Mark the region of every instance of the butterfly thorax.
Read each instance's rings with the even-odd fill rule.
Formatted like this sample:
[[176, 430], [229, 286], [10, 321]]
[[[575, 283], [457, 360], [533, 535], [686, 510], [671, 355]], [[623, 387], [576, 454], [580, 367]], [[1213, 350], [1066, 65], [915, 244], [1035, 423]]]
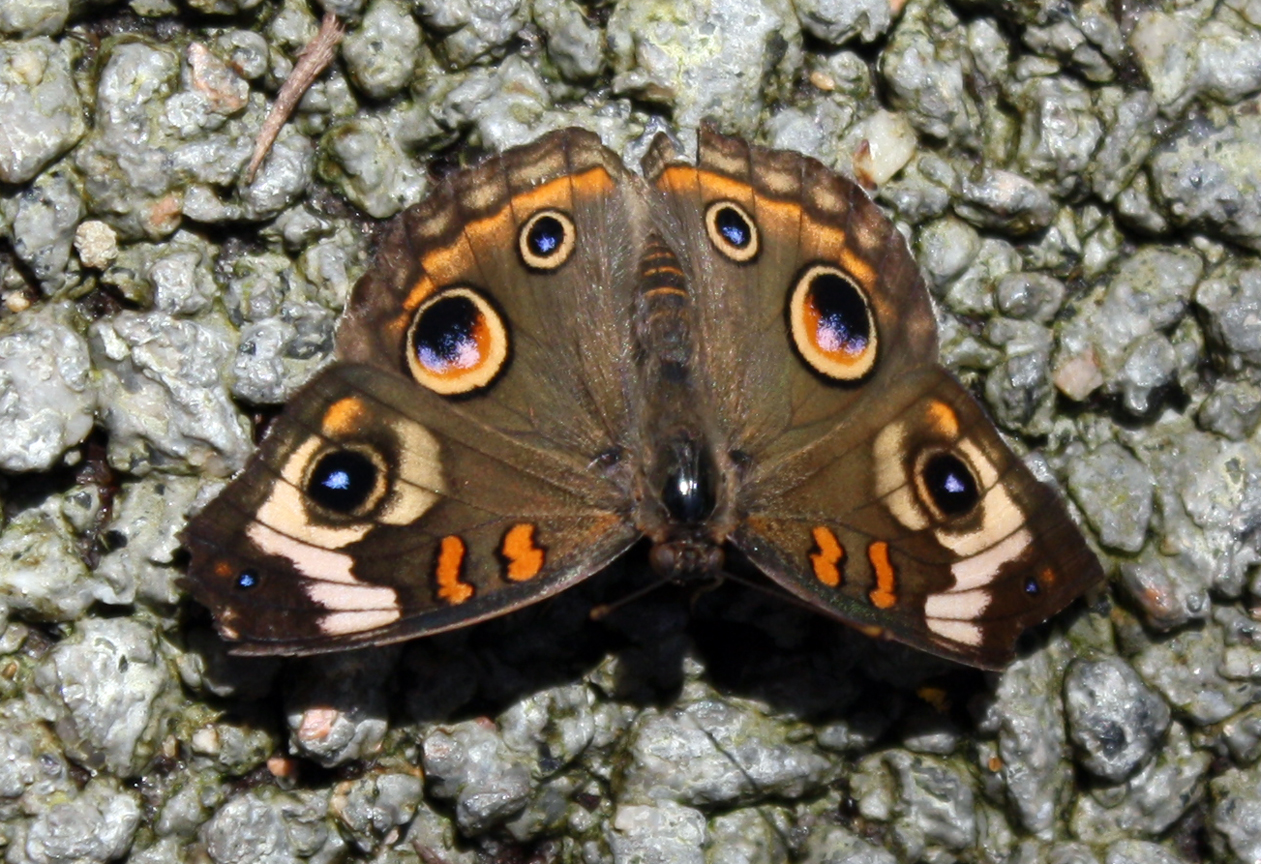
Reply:
[[642, 416], [641, 441], [653, 442], [644, 462], [638, 497], [640, 503], [637, 526], [653, 544], [649, 559], [655, 571], [672, 581], [720, 571], [724, 562], [722, 545], [726, 536], [727, 484], [713, 446], [713, 435], [706, 428], [703, 395], [696, 385], [693, 373], [694, 343], [692, 298], [676, 256], [658, 237], [652, 237], [641, 260], [639, 289], [636, 305], [635, 332], [645, 409]]

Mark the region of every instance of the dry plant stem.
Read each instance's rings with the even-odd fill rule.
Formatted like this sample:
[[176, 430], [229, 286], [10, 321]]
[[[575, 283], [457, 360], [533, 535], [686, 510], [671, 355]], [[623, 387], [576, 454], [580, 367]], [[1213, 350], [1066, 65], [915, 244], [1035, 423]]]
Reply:
[[258, 135], [253, 153], [244, 175], [245, 185], [252, 183], [259, 167], [269, 152], [280, 131], [309, 87], [329, 65], [334, 57], [336, 47], [344, 35], [345, 27], [333, 12], [326, 12], [316, 37], [302, 49], [298, 61], [280, 90]]

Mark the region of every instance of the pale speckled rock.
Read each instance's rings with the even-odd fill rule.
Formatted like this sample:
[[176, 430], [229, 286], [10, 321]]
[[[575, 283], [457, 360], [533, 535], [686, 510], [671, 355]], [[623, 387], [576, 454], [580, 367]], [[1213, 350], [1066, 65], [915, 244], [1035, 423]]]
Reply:
[[1222, 741], [1227, 747], [1233, 760], [1240, 765], [1249, 765], [1261, 758], [1261, 706], [1253, 705], [1237, 713], [1222, 724]]
[[72, 309], [63, 303], [33, 309], [7, 321], [0, 336], [0, 469], [13, 472], [48, 470], [68, 448], [78, 445], [92, 430], [98, 393], [91, 372], [87, 342], [80, 333]]
[[978, 107], [964, 82], [965, 72], [960, 61], [966, 50], [965, 31], [956, 15], [945, 4], [918, 2], [908, 5], [902, 19], [890, 35], [888, 47], [881, 57], [879, 69], [894, 107], [905, 112], [912, 125], [931, 138], [954, 145], [976, 145], [981, 120]]
[[279, 742], [271, 730], [252, 725], [250, 721], [222, 718], [215, 722], [207, 723], [194, 731], [187, 742], [192, 764], [198, 769], [211, 769], [194, 776], [197, 781], [168, 798], [156, 827], [160, 833], [192, 834], [226, 797], [223, 777], [240, 778], [261, 766], [275, 753]]
[[467, 834], [479, 834], [519, 813], [527, 804], [534, 788], [527, 763], [507, 747], [506, 743], [487, 722], [467, 721], [454, 725], [437, 729], [426, 735], [423, 744], [423, 764], [431, 796], [455, 802], [455, 817], [461, 831]]
[[1148, 91], [1127, 92], [1118, 88], [1106, 88], [1099, 97], [1099, 107], [1103, 109], [1105, 128], [1104, 137], [1086, 170], [1092, 189], [1105, 201], [1113, 201], [1140, 170], [1155, 141], [1155, 123], [1158, 107]]
[[96, 577], [85, 565], [79, 553], [73, 529], [63, 513], [62, 501], [51, 495], [39, 505], [13, 513], [0, 533], [0, 555], [6, 564], [0, 584], [0, 595], [5, 606], [36, 621], [77, 621], [95, 601], [110, 603], [127, 602], [120, 598], [115, 586]]
[[1240, 368], [1240, 360], [1261, 367], [1261, 268], [1248, 261], [1228, 261], [1224, 266], [1213, 271], [1196, 290], [1194, 299], [1197, 306], [1204, 313], [1206, 334], [1211, 345], [1223, 354], [1227, 368]]
[[506, 746], [525, 756], [536, 756], [538, 761], [532, 773], [538, 778], [554, 774], [578, 758], [592, 741], [595, 730], [595, 719], [592, 709], [595, 695], [587, 688], [578, 684], [535, 693], [514, 705], [498, 719]]
[[11, 231], [13, 250], [31, 271], [46, 296], [76, 287], [79, 281], [78, 269], [70, 254], [76, 227], [83, 218], [85, 209], [77, 181], [71, 172], [55, 169], [44, 173], [23, 189], [15, 201]]
[[1021, 32], [1022, 40], [1029, 49], [1043, 56], [1055, 58], [1078, 72], [1091, 82], [1111, 81], [1115, 76], [1115, 69], [1126, 64], [1126, 48], [1121, 25], [1114, 10], [1101, 0], [1085, 0], [1068, 9], [1051, 3], [991, 3], [998, 14], [1011, 15], [1013, 10], [1019, 10], [1014, 17], [1026, 25]]
[[707, 843], [705, 864], [788, 864], [789, 858], [782, 826], [788, 814], [780, 810], [760, 807], [715, 815], [710, 819], [707, 828]]
[[1005, 428], [1020, 431], [1030, 435], [1047, 435], [1052, 429], [1055, 393], [1051, 378], [1050, 363], [1052, 336], [1049, 330], [1037, 323], [999, 318], [993, 318], [985, 329], [986, 341], [1003, 349], [1003, 360], [990, 371], [985, 380], [985, 399], [995, 421]]
[[351, 842], [362, 852], [369, 853], [376, 851], [387, 837], [411, 820], [422, 797], [422, 782], [418, 775], [399, 773], [370, 774], [338, 789], [330, 800], [330, 810], [350, 835]]
[[786, 85], [801, 63], [801, 35], [796, 15], [787, 0], [715, 0], [711, 2], [687, 0], [675, 3], [652, 2], [617, 4], [608, 22], [607, 35], [614, 73], [613, 92], [672, 106], [675, 124], [685, 129], [695, 129], [706, 116], [722, 116], [725, 130], [751, 135], [757, 128], [763, 106], [779, 86]]
[[1257, 685], [1251, 681], [1228, 680], [1221, 674], [1221, 664], [1224, 648], [1222, 635], [1217, 628], [1210, 627], [1200, 631], [1182, 631], [1163, 641], [1152, 644], [1134, 659], [1133, 665], [1149, 686], [1157, 690], [1174, 709], [1198, 725], [1206, 725], [1222, 721], [1258, 698]]
[[24, 42], [0, 42], [0, 114], [6, 121], [0, 133], [0, 181], [7, 183], [23, 183], [35, 177], [42, 168], [74, 145], [86, 131], [78, 92], [73, 83], [68, 52], [50, 39], [40, 37]]
[[1042, 273], [1022, 273], [1010, 273], [999, 280], [995, 290], [995, 299], [998, 310], [1004, 315], [1010, 318], [1035, 321], [1047, 325], [1060, 310], [1065, 294], [1065, 284], [1058, 279]]
[[1261, 249], [1261, 121], [1255, 114], [1242, 112], [1217, 112], [1191, 119], [1161, 145], [1148, 162], [1153, 197], [1172, 224], [1232, 240], [1253, 249]]
[[952, 165], [935, 153], [925, 152], [910, 163], [897, 176], [877, 190], [877, 199], [892, 208], [900, 219], [912, 224], [918, 224], [944, 215], [951, 205], [951, 190], [958, 185], [958, 177]]
[[607, 64], [605, 53], [605, 38], [603, 30], [589, 21], [581, 6], [571, 0], [532, 0], [532, 19], [545, 34], [548, 57], [563, 78], [577, 82], [591, 80], [601, 73]]
[[1021, 269], [1022, 265], [1019, 254], [1012, 244], [1002, 239], [991, 237], [983, 237], [975, 254], [962, 272], [951, 279], [940, 293], [943, 305], [956, 315], [988, 317], [994, 308], [994, 293], [996, 284], [1004, 277]]
[[797, 0], [794, 4], [802, 29], [811, 35], [830, 44], [839, 45], [857, 36], [864, 42], [870, 42], [889, 30], [897, 7], [888, 0]]
[[1202, 751], [1193, 749], [1188, 735], [1182, 725], [1175, 722], [1170, 728], [1167, 741], [1154, 760], [1122, 784], [1098, 787], [1086, 794], [1079, 794], [1069, 823], [1073, 834], [1086, 842], [1097, 844], [1135, 837], [1158, 837], [1200, 801], [1204, 794], [1204, 775], [1209, 768], [1210, 757]]
[[1049, 183], [1058, 195], [1069, 196], [1079, 193], [1084, 185], [1086, 170], [1092, 163], [1104, 130], [1096, 115], [1090, 89], [1066, 76], [1035, 79], [1027, 82], [1012, 96], [1022, 107], [1022, 120], [1016, 157], [1021, 173], [1035, 180]]
[[176, 584], [183, 574], [176, 562], [180, 546], [177, 534], [182, 529], [202, 484], [199, 479], [172, 475], [156, 474], [125, 484], [114, 499], [109, 527], [109, 550], [102, 557], [94, 572], [115, 588], [114, 592], [121, 602], [130, 602], [136, 598], [152, 604], [163, 605], [176, 604], [182, 595]]
[[1252, 436], [1261, 421], [1261, 388], [1247, 381], [1220, 380], [1197, 410], [1196, 419], [1200, 427], [1234, 441], [1242, 441]]
[[228, 476], [241, 468], [252, 449], [246, 424], [228, 398], [223, 381], [234, 346], [222, 329], [174, 318], [162, 312], [140, 313], [126, 311], [95, 323], [90, 332], [93, 361], [101, 371], [102, 423], [110, 433], [109, 452], [110, 463], [127, 472], [142, 474], [154, 468], [196, 466], [213, 476]]
[[425, 176], [403, 151], [380, 118], [370, 116], [346, 121], [329, 130], [322, 143], [318, 171], [322, 179], [332, 184], [356, 206], [375, 218], [384, 219], [419, 201], [425, 189]]
[[255, 405], [279, 404], [285, 401], [321, 367], [326, 363], [331, 354], [336, 317], [327, 310], [313, 304], [286, 303], [279, 316], [248, 324], [242, 328], [238, 352], [232, 368], [232, 395]]
[[[1076, 304], [1077, 315], [1061, 328], [1054, 362], [1057, 387], [1069, 397], [1080, 400], [1101, 387], [1105, 393], [1119, 397], [1123, 407], [1132, 414], [1143, 416], [1154, 407], [1159, 389], [1172, 383], [1177, 365], [1177, 354], [1168, 334], [1184, 317], [1203, 271], [1203, 258], [1189, 250], [1160, 246], [1144, 247], [1123, 261], [1112, 279]], [[1085, 385], [1075, 384], [1077, 364], [1085, 364], [1093, 373]]]
[[217, 810], [214, 816], [201, 827], [200, 836], [206, 853], [214, 864], [292, 864], [302, 857], [315, 862], [332, 862], [345, 854], [345, 842], [326, 820], [328, 803], [324, 795], [314, 791], [282, 792], [274, 788], [263, 787], [238, 794]]
[[63, 29], [70, 14], [70, 0], [0, 0], [0, 33], [20, 38], [57, 35]]
[[85, 220], [77, 226], [74, 236], [74, 247], [82, 264], [90, 269], [103, 270], [110, 266], [117, 257], [118, 253], [117, 234], [109, 225], [99, 220]]
[[960, 277], [975, 260], [981, 249], [982, 238], [975, 228], [957, 217], [949, 216], [922, 225], [916, 234], [915, 243], [916, 259], [931, 289], [940, 295], [951, 282]]
[[[1032, 833], [1045, 831], [1055, 822], [1061, 792], [1071, 780], [1071, 769], [1067, 762], [1067, 742], [1065, 738], [1061, 689], [1064, 659], [1062, 648], [1052, 648], [1016, 660], [1003, 673], [991, 702], [986, 705], [980, 721], [981, 731], [998, 736], [996, 755], [1001, 765], [998, 774], [1002, 784], [1000, 792], [1013, 809], [1020, 826]], [[988, 756], [984, 752], [977, 754], [984, 770], [991, 770]]]
[[350, 31], [343, 40], [340, 50], [351, 79], [362, 92], [374, 99], [384, 99], [402, 90], [412, 78], [419, 56], [421, 42], [419, 26], [406, 6], [393, 0], [375, 0], [368, 7], [358, 27]]
[[1208, 816], [1209, 837], [1214, 851], [1224, 860], [1247, 862], [1261, 859], [1261, 770], [1255, 765], [1244, 769], [1230, 768], [1211, 781], [1210, 790], [1212, 803]]
[[954, 211], [960, 216], [980, 228], [1020, 237], [1048, 227], [1056, 215], [1056, 208], [1047, 190], [1021, 174], [1003, 169], [983, 167], [962, 177], [960, 185], [961, 200], [954, 205]]
[[1150, 9], [1137, 16], [1129, 41], [1135, 57], [1150, 83], [1153, 96], [1167, 115], [1176, 116], [1196, 97], [1202, 94], [1230, 104], [1256, 92], [1261, 86], [1261, 41], [1255, 29], [1228, 14], [1199, 24], [1190, 16], [1179, 16], [1163, 9]]
[[458, 842], [453, 823], [445, 813], [440, 814], [431, 808], [423, 799], [417, 807], [404, 841], [420, 854], [441, 855], [445, 864], [482, 864], [482, 859], [476, 850], [467, 848], [464, 844]]
[[705, 817], [700, 811], [668, 800], [651, 805], [620, 805], [609, 825], [609, 845], [612, 850], [614, 864], [705, 864], [705, 855], [703, 850], [707, 835]]
[[810, 832], [805, 842], [806, 862], [810, 864], [895, 864], [899, 860], [887, 849], [869, 843], [844, 828], [834, 825], [818, 826]]
[[1136, 560], [1122, 562], [1120, 569], [1120, 585], [1145, 616], [1145, 623], [1157, 630], [1169, 630], [1209, 616], [1212, 608], [1209, 592], [1209, 575], [1196, 566], [1195, 560], [1183, 551], [1170, 555], [1164, 555], [1154, 548], [1145, 547]]
[[1170, 714], [1168, 706], [1142, 682], [1131, 667], [1117, 658], [1094, 662], [1073, 662], [1065, 678], [1064, 692], [1070, 738], [1083, 754], [1081, 764], [1095, 776], [1114, 783], [1124, 780], [1149, 760], [1169, 726]]
[[1156, 483], [1151, 471], [1131, 453], [1115, 442], [1105, 442], [1101, 446], [1079, 458], [1072, 460], [1068, 467], [1067, 485], [1074, 499], [1104, 546], [1132, 553], [1138, 552], [1145, 543], [1153, 509], [1153, 488]]
[[304, 661], [286, 694], [286, 717], [290, 733], [289, 750], [328, 768], [356, 759], [368, 759], [380, 752], [387, 728], [388, 707], [384, 687], [397, 660], [397, 648], [385, 647], [335, 654], [317, 661]]
[[165, 716], [179, 697], [152, 628], [134, 619], [86, 619], [78, 627], [75, 637], [59, 643], [38, 666], [34, 678], [50, 707], [50, 717], [71, 759], [93, 770], [105, 770], [118, 777], [135, 777], [155, 752]]
[[742, 713], [732, 705], [712, 699], [668, 712], [645, 711], [638, 719], [632, 732], [620, 797], [622, 801], [635, 802], [670, 799], [692, 806], [729, 805], [777, 794], [795, 798], [822, 787], [834, 773], [831, 760], [813, 748], [790, 740], [790, 727], [766, 717]]
[[906, 860], [914, 860], [962, 851], [974, 845], [977, 837], [976, 814], [972, 789], [961, 773], [945, 760], [894, 749], [869, 756], [859, 762], [856, 772], [851, 777], [851, 786], [861, 814], [871, 820], [890, 823], [891, 843]]
[[234, 15], [251, 10], [259, 5], [263, 0], [187, 0], [189, 6], [194, 9], [205, 14], [214, 15]]
[[8, 849], [6, 861], [16, 864], [62, 864], [69, 861], [78, 864], [99, 864], [120, 859], [126, 854], [139, 827], [141, 816], [139, 797], [135, 791], [122, 789], [117, 781], [111, 778], [99, 778], [90, 782], [80, 791], [67, 800], [52, 802], [35, 814], [25, 832], [24, 842]]
[[442, 35], [441, 47], [450, 65], [459, 70], [486, 56], [502, 56], [506, 46], [519, 32], [527, 22], [528, 6], [524, 0], [430, 0], [419, 0], [419, 12], [426, 27]]
[[227, 30], [218, 33], [213, 42], [216, 52], [234, 73], [249, 81], [257, 81], [268, 71], [268, 43], [261, 34], [248, 30]]
[[1181, 864], [1185, 859], [1171, 850], [1156, 843], [1140, 840], [1121, 840], [1108, 847], [1104, 864]]

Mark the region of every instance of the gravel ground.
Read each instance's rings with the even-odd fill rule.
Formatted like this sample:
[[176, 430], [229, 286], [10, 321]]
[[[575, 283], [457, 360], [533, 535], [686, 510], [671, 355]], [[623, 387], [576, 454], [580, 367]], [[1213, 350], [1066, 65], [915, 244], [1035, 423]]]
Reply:
[[[5, 864], [65, 862], [475, 862], [1143, 864], [1261, 859], [1261, 354], [1261, 1], [952, 0], [592, 0], [323, 0], [350, 25], [332, 69], [308, 92], [252, 186], [237, 183], [269, 105], [324, 11], [305, 0], [0, 0], [0, 844]], [[754, 141], [804, 152], [878, 185], [877, 198], [908, 233], [938, 304], [944, 360], [976, 391], [1037, 472], [1061, 486], [1111, 575], [1110, 588], [1030, 635], [1020, 660], [988, 676], [882, 644], [733, 584], [691, 603], [662, 591], [592, 625], [590, 605], [623, 595], [642, 573], [626, 566], [523, 613], [434, 639], [312, 660], [234, 659], [180, 589], [179, 529], [252, 452], [253, 427], [327, 359], [340, 306], [369, 260], [377, 223], [413, 203], [450, 167], [569, 124], [590, 127], [633, 163], [659, 128], [689, 137], [704, 117]]]

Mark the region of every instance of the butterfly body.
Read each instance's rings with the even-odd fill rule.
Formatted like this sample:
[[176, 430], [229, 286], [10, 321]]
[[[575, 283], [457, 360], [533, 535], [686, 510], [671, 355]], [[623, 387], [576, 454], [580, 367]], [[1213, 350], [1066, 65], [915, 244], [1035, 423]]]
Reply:
[[1054, 492], [1036, 481], [1004, 444], [973, 398], [937, 364], [935, 324], [927, 291], [900, 235], [861, 190], [803, 155], [759, 149], [703, 129], [698, 165], [681, 162], [663, 137], [650, 148], [641, 178], [586, 132], [565, 129], [457, 174], [395, 223], [372, 268], [357, 285], [338, 333], [338, 361], [295, 396], [251, 464], [186, 530], [192, 591], [215, 612], [220, 631], [257, 653], [304, 653], [386, 642], [462, 626], [549, 596], [596, 572], [646, 536], [653, 568], [671, 579], [718, 572], [733, 551], [803, 600], [864, 630], [983, 667], [1002, 665], [1021, 630], [1055, 613], [1102, 576], [1098, 565]]

